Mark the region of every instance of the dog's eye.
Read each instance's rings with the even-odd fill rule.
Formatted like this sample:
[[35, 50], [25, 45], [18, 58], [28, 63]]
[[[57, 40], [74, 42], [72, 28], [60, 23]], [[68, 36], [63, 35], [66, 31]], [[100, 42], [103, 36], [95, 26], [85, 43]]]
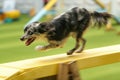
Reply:
[[30, 31], [29, 32], [28, 30], [28, 34], [31, 35], [34, 33]]

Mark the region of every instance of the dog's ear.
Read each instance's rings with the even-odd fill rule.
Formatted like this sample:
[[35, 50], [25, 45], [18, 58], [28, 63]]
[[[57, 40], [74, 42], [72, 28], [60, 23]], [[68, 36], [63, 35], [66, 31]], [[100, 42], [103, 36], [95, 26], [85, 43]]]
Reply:
[[32, 26], [28, 25], [25, 27], [24, 28], [24, 33]]
[[31, 26], [32, 28], [34, 24], [39, 23], [38, 21], [31, 23], [24, 27], [24, 32], [26, 32]]
[[24, 29], [24, 33], [27, 31], [28, 27], [25, 27]]
[[47, 24], [47, 22], [42, 22], [41, 24], [40, 22], [40, 27], [43, 28], [45, 28]]
[[48, 32], [52, 29], [54, 29], [52, 27], [54, 26], [52, 25], [48, 22], [43, 22], [41, 23], [40, 23], [38, 27], [38, 31], [41, 33]]
[[42, 30], [47, 31], [50, 29], [50, 25], [46, 22], [44, 22], [40, 24], [40, 26]]

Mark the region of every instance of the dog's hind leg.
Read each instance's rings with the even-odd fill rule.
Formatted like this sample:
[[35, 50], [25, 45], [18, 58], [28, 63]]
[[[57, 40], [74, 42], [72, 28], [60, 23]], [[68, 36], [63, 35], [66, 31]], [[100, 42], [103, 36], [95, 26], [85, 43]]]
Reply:
[[78, 49], [80, 45], [80, 39], [78, 35], [77, 34], [76, 41], [75, 47], [67, 52], [67, 55], [70, 55]]
[[81, 37], [82, 45], [76, 52], [77, 53], [79, 53], [83, 51], [86, 43], [86, 41], [83, 37], [82, 39]]
[[[82, 38], [82, 33], [78, 33], [76, 37], [76, 44], [75, 47], [67, 52], [67, 55], [71, 55], [73, 52], [77, 52], [78, 53], [82, 52], [85, 46], [86, 43], [86, 40], [84, 38]], [[80, 41], [82, 42], [82, 46], [80, 47]], [[80, 49], [78, 49], [80, 47]], [[78, 50], [77, 49], [78, 49]], [[77, 51], [76, 51], [77, 50]]]

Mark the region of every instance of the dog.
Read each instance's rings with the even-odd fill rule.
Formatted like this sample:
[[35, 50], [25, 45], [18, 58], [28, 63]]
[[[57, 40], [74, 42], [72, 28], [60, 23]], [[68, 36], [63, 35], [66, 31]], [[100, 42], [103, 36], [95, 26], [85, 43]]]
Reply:
[[[36, 49], [40, 51], [42, 51], [54, 48], [63, 47], [68, 38], [71, 36], [74, 38], [76, 42], [74, 48], [73, 48], [67, 52], [67, 55], [70, 55], [74, 53], [74, 52], [79, 53], [83, 51], [86, 43], [86, 41], [83, 37], [83, 35], [86, 29], [91, 25], [91, 21], [95, 23], [94, 24], [96, 27], [96, 23], [100, 28], [104, 23], [104, 25], [107, 24], [108, 20], [109, 19], [113, 16], [112, 15], [106, 12], [100, 13], [95, 11], [91, 12], [84, 8], [81, 8], [75, 7], [71, 9], [52, 19], [51, 21], [47, 22], [34, 22], [28, 25], [24, 28], [24, 34], [20, 39], [21, 41], [25, 41], [26, 39], [26, 46], [30, 45], [32, 42], [38, 38], [44, 39], [50, 44], [43, 46], [37, 46]], [[80, 47], [80, 42], [82, 43]]]

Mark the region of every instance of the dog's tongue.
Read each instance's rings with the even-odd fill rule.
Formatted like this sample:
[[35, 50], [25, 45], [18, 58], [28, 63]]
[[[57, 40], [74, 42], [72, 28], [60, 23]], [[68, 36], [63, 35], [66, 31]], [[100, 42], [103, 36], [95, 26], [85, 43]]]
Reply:
[[29, 39], [25, 42], [26, 46], [29, 46], [35, 39], [35, 37]]

